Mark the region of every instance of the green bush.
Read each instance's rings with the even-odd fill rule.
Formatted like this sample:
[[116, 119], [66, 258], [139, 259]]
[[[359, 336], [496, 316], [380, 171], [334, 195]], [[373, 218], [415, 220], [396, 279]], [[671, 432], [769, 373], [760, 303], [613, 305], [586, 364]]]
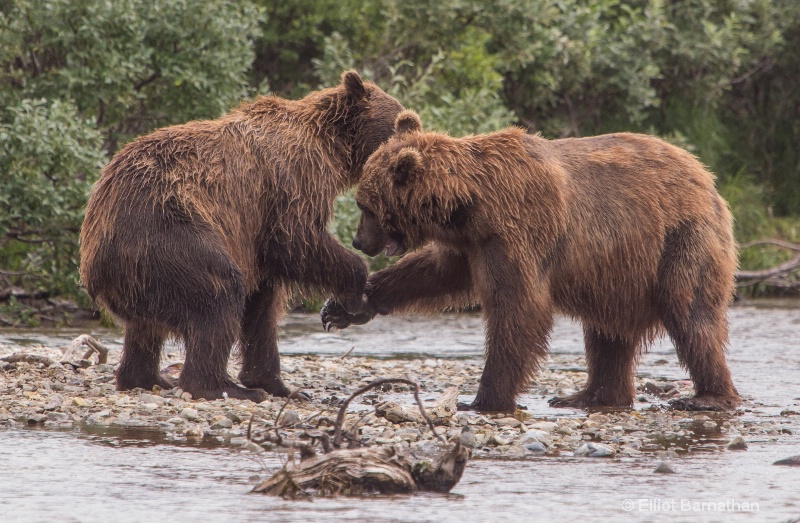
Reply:
[[261, 14], [249, 2], [168, 0], [17, 0], [0, 3], [0, 106], [6, 108], [0, 115], [0, 268], [5, 274], [3, 285], [13, 283], [55, 294], [80, 297], [78, 282], [78, 234], [89, 189], [109, 156], [127, 141], [154, 128], [198, 118], [217, 117], [251, 92], [247, 75], [254, 58], [253, 44]]
[[[800, 201], [800, 119], [797, 112], [800, 73], [800, 5], [794, 0], [689, 0], [669, 3], [662, 0], [349, 0], [207, 0], [0, 0], [0, 272], [2, 286], [10, 283], [76, 297], [77, 232], [87, 191], [103, 162], [124, 143], [155, 128], [192, 119], [217, 117], [244, 98], [272, 89], [283, 96], [299, 97], [312, 89], [337, 83], [343, 69], [354, 67], [420, 114], [426, 127], [458, 136], [492, 131], [514, 123], [550, 138], [635, 130], [660, 135], [692, 151], [717, 174], [720, 190], [731, 203], [739, 242], [772, 235], [796, 241]], [[339, 199], [333, 230], [349, 245], [359, 215], [350, 195]], [[759, 268], [787, 256], [769, 249], [743, 251], [742, 266]], [[380, 258], [370, 262], [375, 269], [388, 262]]]
[[25, 274], [24, 283], [29, 287], [46, 290], [54, 294], [75, 294], [78, 287], [77, 269], [78, 263], [77, 237], [83, 217], [86, 195], [105, 160], [101, 136], [90, 121], [81, 118], [73, 104], [66, 102], [25, 99], [7, 110], [0, 125], [0, 189], [0, 266]]

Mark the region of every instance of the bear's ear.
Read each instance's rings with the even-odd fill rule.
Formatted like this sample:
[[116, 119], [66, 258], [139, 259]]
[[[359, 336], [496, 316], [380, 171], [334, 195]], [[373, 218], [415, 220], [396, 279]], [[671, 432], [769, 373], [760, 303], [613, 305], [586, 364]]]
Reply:
[[354, 70], [348, 70], [343, 73], [342, 78], [342, 84], [345, 88], [347, 95], [354, 100], [361, 100], [366, 96], [367, 92], [366, 88], [359, 74]]
[[398, 114], [395, 121], [395, 131], [397, 135], [413, 132], [418, 132], [422, 131], [422, 123], [417, 113], [410, 110], [405, 110]]
[[414, 180], [414, 179], [421, 169], [422, 165], [422, 157], [418, 150], [408, 147], [401, 149], [396, 158], [392, 169], [392, 178], [397, 185], [404, 185]]

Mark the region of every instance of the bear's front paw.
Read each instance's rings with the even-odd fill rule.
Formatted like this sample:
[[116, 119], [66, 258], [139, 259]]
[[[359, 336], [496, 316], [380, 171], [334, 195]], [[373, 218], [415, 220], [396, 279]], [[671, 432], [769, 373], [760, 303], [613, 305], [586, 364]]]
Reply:
[[347, 306], [332, 298], [329, 298], [324, 305], [320, 312], [322, 322], [326, 331], [330, 331], [331, 328], [343, 329], [351, 325], [360, 325], [369, 322], [375, 315], [368, 307], [364, 307], [363, 302], [352, 312]]

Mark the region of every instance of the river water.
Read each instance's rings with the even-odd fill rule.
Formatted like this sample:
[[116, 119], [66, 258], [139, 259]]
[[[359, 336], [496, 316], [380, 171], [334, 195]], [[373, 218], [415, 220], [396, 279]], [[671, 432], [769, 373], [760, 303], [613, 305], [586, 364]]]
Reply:
[[[744, 418], [781, 421], [787, 433], [778, 438], [748, 438], [748, 452], [719, 451], [720, 446], [692, 442], [694, 450], [669, 460], [677, 474], [653, 474], [660, 459], [653, 455], [608, 460], [567, 457], [541, 457], [524, 461], [472, 460], [456, 488], [449, 495], [424, 495], [366, 499], [341, 498], [291, 502], [247, 493], [255, 484], [282, 466], [279, 455], [265, 452], [257, 461], [249, 451], [221, 446], [190, 445], [185, 442], [166, 441], [158, 431], [116, 427], [98, 428], [80, 427], [68, 432], [25, 429], [0, 430], [0, 521], [110, 521], [119, 522], [240, 520], [244, 521], [630, 521], [788, 521], [800, 517], [800, 467], [772, 466], [773, 461], [800, 453], [800, 416], [780, 416], [782, 409], [800, 410], [800, 301], [775, 300], [735, 306], [730, 310], [731, 340], [729, 359], [736, 385], [745, 399]], [[480, 356], [484, 347], [480, 315], [453, 314], [430, 318], [380, 317], [370, 324], [336, 333], [323, 333], [316, 315], [288, 315], [281, 340], [282, 354], [341, 354], [352, 348], [355, 355], [385, 358], [456, 358]], [[574, 369], [582, 366], [582, 336], [579, 326], [561, 317], [552, 332], [550, 369]], [[688, 378], [668, 341], [659, 341], [642, 357], [638, 374], [673, 380]], [[63, 346], [85, 330], [0, 331], [0, 344]], [[573, 410], [548, 408], [545, 397], [528, 394], [519, 399], [535, 417], [575, 416]], [[119, 331], [98, 329], [91, 332], [115, 350], [121, 348]]]

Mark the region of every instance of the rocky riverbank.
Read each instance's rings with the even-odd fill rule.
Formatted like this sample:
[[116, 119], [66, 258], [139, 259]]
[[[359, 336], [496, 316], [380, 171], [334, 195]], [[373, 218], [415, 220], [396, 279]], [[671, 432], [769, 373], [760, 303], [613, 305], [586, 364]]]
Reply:
[[[647, 455], [670, 458], [686, 452], [746, 448], [747, 442], [769, 442], [796, 431], [796, 413], [783, 411], [780, 417], [763, 419], [735, 414], [681, 412], [663, 408], [669, 398], [691, 394], [691, 382], [657, 382], [640, 380], [637, 385], [640, 392], [638, 409], [588, 413], [563, 409], [563, 416], [536, 416], [536, 409], [515, 411], [514, 415], [448, 411], [438, 416], [437, 431], [448, 437], [458, 437], [473, 450], [473, 458], [514, 459], [546, 455], [602, 457]], [[91, 364], [85, 360], [82, 364], [57, 363], [65, 356], [62, 349], [29, 346], [24, 352], [38, 357], [12, 363], [0, 362], [0, 424], [10, 427], [34, 425], [55, 429], [79, 430], [91, 427], [145, 427], [162, 431], [168, 439], [203, 441], [206, 437], [228, 445], [255, 445], [245, 437], [252, 417], [251, 439], [263, 448], [273, 449], [276, 417], [287, 400], [280, 398], [258, 404], [238, 400], [196, 401], [180, 390], [116, 392], [113, 375], [120, 352], [112, 351], [106, 364]], [[348, 356], [283, 356], [283, 371], [290, 385], [311, 393], [312, 401], [287, 405], [279, 424], [284, 440], [308, 440], [330, 431], [340, 403], [359, 387], [380, 378], [407, 378], [420, 384], [422, 400], [431, 405], [448, 392], [455, 399], [454, 386], [466, 401], [475, 392], [483, 363], [478, 359], [389, 360]], [[388, 385], [355, 398], [347, 414], [345, 429], [358, 425], [352, 436], [368, 444], [407, 444], [416, 449], [431, 445], [435, 437], [424, 423], [395, 414], [416, 411], [410, 386]], [[544, 403], [545, 398], [571, 391], [585, 382], [585, 371], [549, 371], [541, 372], [526, 399]], [[179, 368], [178, 353], [163, 364]], [[10, 348], [0, 346], [0, 358], [10, 354]]]

